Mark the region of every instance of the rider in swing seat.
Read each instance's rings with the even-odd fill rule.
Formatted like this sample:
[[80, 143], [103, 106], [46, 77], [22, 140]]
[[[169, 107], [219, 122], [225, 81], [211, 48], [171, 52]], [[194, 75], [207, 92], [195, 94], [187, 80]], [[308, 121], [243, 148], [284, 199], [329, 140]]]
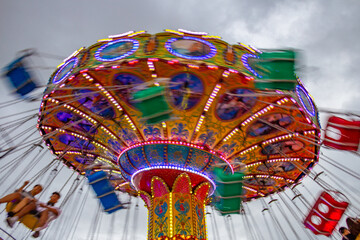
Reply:
[[60, 198], [60, 194], [57, 192], [53, 192], [49, 200], [46, 204], [38, 201], [33, 201], [29, 204], [23, 208], [12, 217], [8, 218], [7, 221], [10, 227], [13, 227], [14, 223], [25, 216], [29, 214], [36, 216], [39, 219], [34, 227], [34, 232], [32, 236], [35, 238], [39, 237], [40, 231], [48, 226], [49, 222], [55, 219], [59, 216], [61, 212], [60, 208], [54, 206]]
[[29, 183], [29, 181], [25, 181], [23, 185], [13, 193], [7, 195], [1, 198], [0, 199], [0, 204], [3, 203], [9, 203], [11, 202], [17, 204], [8, 214], [8, 218], [13, 216], [23, 208], [29, 204], [35, 199], [36, 201], [35, 196], [41, 192], [43, 188], [40, 184], [36, 184], [33, 188], [33, 189], [29, 191], [25, 191], [24, 189]]

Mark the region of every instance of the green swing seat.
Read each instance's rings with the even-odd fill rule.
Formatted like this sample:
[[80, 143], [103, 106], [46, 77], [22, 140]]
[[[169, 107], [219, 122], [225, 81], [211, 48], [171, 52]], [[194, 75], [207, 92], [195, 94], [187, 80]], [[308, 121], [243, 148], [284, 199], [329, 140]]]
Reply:
[[171, 116], [171, 110], [168, 104], [165, 99], [165, 91], [164, 87], [160, 86], [150, 87], [139, 91], [133, 94], [133, 98], [139, 111], [142, 113], [142, 119], [148, 124], [154, 124], [168, 120]]
[[296, 52], [289, 50], [280, 50], [275, 52], [265, 52], [259, 55], [259, 58], [253, 60], [252, 67], [255, 71], [259, 73], [261, 77], [255, 79], [255, 88], [262, 90], [293, 90], [298, 84], [297, 78], [295, 74], [295, 68]]
[[215, 206], [219, 212], [223, 215], [232, 214], [236, 214], [240, 213], [241, 203], [242, 186], [242, 182], [244, 175], [243, 173], [237, 172], [233, 174], [226, 174], [222, 168], [216, 168], [214, 169], [216, 188], [215, 197], [216, 199]]

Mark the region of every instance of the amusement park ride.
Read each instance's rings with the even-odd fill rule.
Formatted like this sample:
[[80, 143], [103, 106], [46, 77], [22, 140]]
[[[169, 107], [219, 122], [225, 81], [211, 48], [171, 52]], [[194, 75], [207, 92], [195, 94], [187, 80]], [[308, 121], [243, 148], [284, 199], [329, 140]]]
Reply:
[[[38, 117], [38, 127], [44, 143], [54, 155], [68, 167], [89, 179], [106, 212], [111, 213], [127, 206], [117, 200], [114, 190], [140, 197], [148, 208], [148, 239], [207, 239], [206, 206], [211, 204], [222, 215], [239, 214], [243, 211], [241, 203], [261, 198], [280, 192], [297, 184], [306, 176], [315, 178], [311, 170], [319, 162], [320, 146], [324, 145], [342, 150], [357, 151], [360, 137], [360, 121], [342, 119], [333, 115], [329, 120], [325, 140], [322, 141], [317, 108], [307, 91], [295, 73], [297, 53], [291, 50], [261, 51], [245, 44], [230, 45], [218, 37], [198, 32], [166, 30], [153, 35], [144, 31], [130, 32], [100, 40], [89, 48], [81, 48], [65, 60], [54, 72], [44, 92]], [[304, 227], [308, 228], [315, 234], [330, 236], [348, 205], [338, 192], [329, 191], [322, 194], [304, 221]], [[18, 89], [30, 83], [28, 78], [25, 83], [13, 85]]]

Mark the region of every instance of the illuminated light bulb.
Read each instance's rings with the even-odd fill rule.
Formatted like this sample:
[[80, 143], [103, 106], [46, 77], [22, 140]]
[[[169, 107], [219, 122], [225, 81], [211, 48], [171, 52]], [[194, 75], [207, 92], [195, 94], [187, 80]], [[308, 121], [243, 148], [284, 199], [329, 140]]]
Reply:
[[96, 41], [98, 42], [106, 42], [114, 40], [110, 38], [105, 38], [107, 39], [100, 39]]
[[195, 129], [195, 132], [198, 132], [199, 131], [205, 117], [206, 116], [201, 115], [199, 120]]
[[229, 70], [228, 72], [227, 70], [223, 72], [222, 76], [224, 77], [228, 77], [230, 73], [229, 74]]
[[240, 73], [238, 71], [233, 69], [229, 69], [229, 72], [237, 74], [238, 73]]
[[181, 32], [194, 35], [200, 35], [205, 36], [209, 33], [203, 32], [196, 32], [183, 29], [178, 29], [179, 32]]
[[210, 69], [218, 69], [218, 67], [219, 66], [211, 65], [206, 66]]
[[245, 44], [241, 43], [238, 44], [242, 46], [245, 48], [249, 51], [253, 53], [256, 53], [256, 51], [252, 49], [252, 48]]
[[191, 68], [198, 69], [199, 69], [199, 66], [191, 64], [186, 65]]
[[131, 37], [142, 34], [142, 33], [146, 33], [146, 31], [142, 30], [143, 31], [139, 31], [132, 33], [131, 33], [127, 36]]
[[166, 32], [168, 32], [183, 36], [184, 34], [184, 33], [174, 30], [169, 29], [165, 29]]
[[111, 35], [107, 37], [111, 39], [113, 38], [117, 38], [127, 36], [130, 34], [134, 33], [134, 31], [129, 31], [127, 32], [115, 35]]
[[205, 106], [204, 110], [206, 113], [209, 109], [213, 101], [221, 87], [220, 83], [219, 85], [218, 83], [213, 90], [210, 96], [210, 97], [207, 102]]

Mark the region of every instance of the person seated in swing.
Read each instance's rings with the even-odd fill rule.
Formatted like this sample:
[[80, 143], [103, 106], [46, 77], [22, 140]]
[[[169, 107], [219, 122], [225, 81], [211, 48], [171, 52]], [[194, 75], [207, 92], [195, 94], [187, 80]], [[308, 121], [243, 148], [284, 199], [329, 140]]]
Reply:
[[346, 223], [351, 234], [355, 236], [356, 238], [360, 233], [360, 220], [359, 218], [355, 218], [349, 217], [346, 219]]
[[351, 233], [349, 229], [344, 227], [340, 227], [339, 230], [340, 233], [342, 237], [342, 240], [356, 240], [356, 236], [352, 234]]
[[7, 195], [1, 198], [0, 199], [0, 204], [3, 203], [7, 203], [12, 202], [16, 204], [17, 204], [12, 211], [11, 210], [8, 214], [9, 217], [15, 216], [13, 215], [18, 212], [28, 204], [35, 199], [36, 201], [35, 196], [40, 193], [43, 189], [41, 185], [40, 184], [36, 184], [33, 188], [33, 189], [29, 191], [25, 191], [24, 189], [29, 183], [29, 181], [25, 181], [23, 185], [13, 193]]
[[57, 192], [53, 192], [49, 200], [46, 204], [39, 201], [31, 200], [30, 199], [30, 203], [23, 208], [12, 217], [7, 218], [7, 222], [10, 227], [13, 227], [14, 223], [19, 220], [23, 217], [28, 214], [32, 214], [38, 218], [38, 221], [34, 230], [33, 237], [36, 238], [40, 236], [40, 231], [48, 226], [48, 224], [59, 216], [61, 212], [60, 208], [54, 206], [60, 198], [60, 193]]

